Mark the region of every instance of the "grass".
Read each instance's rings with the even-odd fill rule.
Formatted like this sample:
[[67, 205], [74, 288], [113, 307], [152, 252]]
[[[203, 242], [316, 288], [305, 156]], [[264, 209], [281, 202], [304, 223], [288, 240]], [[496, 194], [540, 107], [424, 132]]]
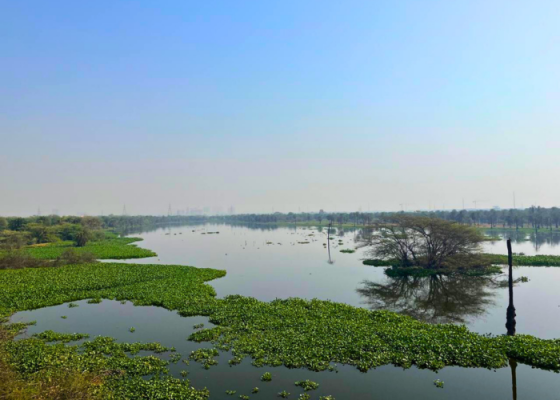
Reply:
[[65, 241], [54, 243], [50, 243], [45, 246], [30, 246], [25, 249], [26, 253], [38, 259], [55, 259], [63, 254], [65, 250], [72, 248], [78, 253], [91, 253], [98, 259], [127, 259], [153, 257], [158, 255], [150, 250], [140, 248], [131, 243], [143, 240], [140, 238], [130, 238], [111, 238], [87, 243], [84, 247], [76, 247], [73, 241]]

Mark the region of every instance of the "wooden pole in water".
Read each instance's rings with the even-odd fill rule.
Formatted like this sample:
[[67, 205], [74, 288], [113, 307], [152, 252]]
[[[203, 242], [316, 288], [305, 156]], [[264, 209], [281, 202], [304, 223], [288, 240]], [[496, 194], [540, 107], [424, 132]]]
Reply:
[[[515, 336], [515, 329], [516, 323], [515, 319], [516, 315], [513, 300], [513, 255], [511, 245], [511, 239], [507, 239], [508, 259], [508, 272], [509, 304], [507, 310], [507, 320], [506, 325], [507, 331], [507, 335], [511, 336]], [[516, 372], [517, 364], [516, 360], [510, 358], [509, 363], [511, 371], [512, 383], [512, 394], [513, 400], [517, 400], [517, 391]]]
[[511, 243], [511, 239], [507, 239], [508, 259], [508, 270], [509, 274], [508, 278], [509, 300], [509, 304], [507, 310], [507, 323], [506, 321], [507, 334], [511, 336], [515, 335], [515, 329], [516, 323], [515, 319], [516, 315], [515, 310], [513, 298], [513, 270], [512, 272], [513, 264], [513, 259]]
[[328, 250], [329, 263], [332, 263], [330, 249], [330, 231], [332, 223], [332, 221], [330, 221], [328, 227], [328, 238], [327, 242]]

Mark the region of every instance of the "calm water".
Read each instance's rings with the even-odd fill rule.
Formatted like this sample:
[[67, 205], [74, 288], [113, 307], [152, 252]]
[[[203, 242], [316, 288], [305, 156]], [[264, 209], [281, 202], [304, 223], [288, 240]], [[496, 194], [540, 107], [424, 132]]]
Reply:
[[[277, 298], [297, 297], [327, 299], [373, 309], [384, 308], [407, 314], [426, 321], [464, 323], [471, 329], [483, 333], [504, 334], [508, 291], [503, 285], [505, 277], [473, 279], [392, 279], [385, 276], [382, 269], [362, 265], [363, 251], [352, 254], [339, 253], [342, 248], [353, 248], [356, 231], [337, 232], [331, 244], [331, 258], [322, 243], [327, 242], [325, 233], [309, 228], [256, 229], [221, 225], [206, 225], [161, 229], [137, 235], [145, 238], [139, 245], [158, 252], [158, 257], [132, 261], [139, 263], [179, 264], [227, 270], [227, 277], [210, 282], [220, 297], [232, 294], [241, 294], [267, 301]], [[364, 374], [349, 366], [338, 366], [339, 373], [275, 368], [254, 368], [247, 359], [240, 366], [228, 367], [229, 354], [221, 354], [218, 365], [206, 371], [198, 363], [170, 365], [171, 371], [179, 378], [181, 370], [188, 370], [191, 384], [198, 388], [209, 387], [212, 399], [231, 398], [223, 392], [230, 389], [252, 397], [272, 398], [280, 391], [287, 390], [295, 398], [303, 391], [292, 384], [297, 380], [311, 379], [321, 384], [319, 390], [311, 393], [313, 398], [329, 394], [339, 399], [470, 399], [476, 397], [484, 399], [512, 398], [512, 368], [505, 368], [495, 371], [481, 369], [445, 368], [438, 373], [414, 368], [404, 370], [390, 366], [382, 367]], [[50, 329], [61, 332], [81, 332], [114, 337], [122, 341], [158, 341], [167, 346], [174, 346], [185, 357], [194, 349], [209, 345], [192, 343], [186, 340], [197, 322], [211, 326], [204, 317], [183, 318], [172, 312], [157, 307], [139, 307], [105, 300], [100, 304], [79, 303], [80, 307], [70, 309], [65, 305], [18, 313], [13, 317], [14, 321], [37, 320], [37, 325], [29, 328], [28, 335]], [[556, 288], [560, 278], [560, 268], [515, 268], [515, 277], [527, 276], [530, 282], [517, 284], [515, 288], [515, 304], [517, 311], [517, 332], [548, 338], [560, 337], [560, 295]], [[515, 369], [518, 399], [556, 399], [560, 389], [560, 376], [552, 372], [534, 369], [521, 364]], [[529, 254], [560, 254], [560, 248], [554, 238], [530, 238], [514, 237], [514, 251]], [[505, 242], [485, 243], [486, 252], [505, 253]], [[268, 383], [259, 382], [259, 376], [266, 371], [273, 372], [273, 381]], [[432, 384], [435, 379], [444, 380], [445, 388], [440, 390]], [[251, 396], [250, 391], [255, 385], [261, 389], [258, 395]], [[132, 325], [137, 329], [133, 334], [127, 331]]]

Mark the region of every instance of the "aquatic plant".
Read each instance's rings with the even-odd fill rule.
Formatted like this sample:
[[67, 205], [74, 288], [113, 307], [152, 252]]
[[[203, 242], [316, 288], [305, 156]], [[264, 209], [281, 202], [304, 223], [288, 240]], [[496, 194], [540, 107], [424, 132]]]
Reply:
[[284, 390], [284, 391], [278, 393], [278, 396], [284, 398], [286, 398], [290, 396], [290, 393]]
[[439, 379], [438, 379], [433, 382], [436, 387], [439, 388], [444, 388], [444, 382]]
[[310, 400], [311, 398], [311, 396], [310, 395], [306, 393], [303, 393], [299, 395], [298, 399], [301, 400]]
[[66, 250], [71, 249], [78, 254], [87, 253], [91, 253], [98, 259], [127, 259], [153, 257], [158, 255], [150, 250], [137, 247], [133, 243], [143, 240], [140, 238], [122, 238], [117, 237], [108, 239], [93, 242], [93, 241], [88, 242], [84, 247], [74, 247], [74, 242], [70, 241], [65, 241], [53, 243], [48, 243], [46, 246], [25, 248], [25, 252], [33, 257], [40, 259], [46, 259], [53, 260], [63, 255]]
[[[552, 255], [537, 255], [533, 256], [519, 255], [513, 255], [513, 264], [517, 266], [545, 266], [553, 267], [560, 266], [560, 256]], [[362, 261], [364, 265], [379, 266], [391, 266], [400, 267], [400, 261], [393, 259], [367, 259]], [[496, 265], [507, 265], [508, 261], [508, 256], [499, 254], [490, 254], [486, 253], [481, 255], [491, 264]]]
[[[556, 267], [560, 266], [560, 256], [556, 255], [536, 255], [532, 256], [520, 255], [513, 255], [513, 264], [517, 266], [543, 266]], [[489, 258], [493, 264], [502, 265], [507, 265], [508, 261], [508, 255], [488, 254], [484, 255]]]
[[356, 250], [352, 249], [343, 249], [339, 251], [342, 253], [355, 253]]
[[333, 396], [329, 395], [325, 396], [320, 396], [319, 400], [336, 400]]
[[202, 323], [198, 324], [197, 324], [193, 326], [193, 329], [200, 329], [204, 327], [204, 324]]
[[228, 395], [235, 395], [236, 391], [237, 390], [227, 390], [224, 392]]
[[68, 306], [70, 308], [74, 308], [79, 307], [79, 305], [75, 303], [69, 303]]
[[209, 349], [201, 348], [191, 352], [189, 358], [193, 360], [202, 364], [205, 369], [209, 369], [213, 365], [217, 365], [218, 361], [213, 358], [219, 355], [218, 349]]
[[177, 353], [170, 355], [170, 362], [174, 363], [175, 364], [179, 362], [177, 361], [180, 361], [182, 357], [181, 354]]
[[58, 341], [63, 343], [67, 343], [71, 341], [77, 341], [85, 338], [89, 338], [89, 335], [80, 333], [68, 334], [58, 333], [51, 330], [48, 330], [41, 333], [34, 334], [33, 337], [35, 337], [46, 342], [53, 342]]
[[129, 327], [129, 330], [131, 333], [135, 332], [136, 328], [135, 330], [135, 327], [131, 327], [130, 329]]
[[319, 384], [315, 382], [308, 380], [304, 380], [306, 381], [299, 381], [295, 382], [295, 385], [301, 387], [306, 391], [315, 390], [319, 387]]
[[182, 377], [187, 377], [188, 375], [188, 371], [184, 370], [183, 369], [180, 373]]
[[271, 373], [267, 372], [266, 372], [260, 377], [261, 381], [268, 382], [272, 380], [272, 376]]
[[[95, 388], [100, 398], [128, 399], [135, 398], [154, 398], [154, 394], [160, 394], [166, 398], [204, 400], [209, 397], [208, 389], [198, 390], [193, 388], [188, 380], [176, 379], [168, 375], [167, 362], [154, 356], [130, 357], [136, 352], [143, 350], [161, 349], [161, 345], [154, 343], [136, 344], [117, 343], [113, 338], [97, 337], [92, 341], [87, 341], [80, 345], [70, 346], [62, 344], [49, 345], [45, 341], [35, 338], [7, 342], [0, 346], [2, 356], [14, 371], [24, 378], [33, 379], [38, 376], [47, 376], [56, 379], [60, 376], [62, 371], [75, 371], [81, 375], [101, 377], [96, 382]], [[110, 374], [106, 371], [115, 371]]]
[[91, 299], [86, 302], [89, 304], [98, 304], [102, 302], [102, 299], [100, 298], [93, 298], [95, 299]]
[[259, 388], [258, 387], [254, 387], [252, 390], [252, 393], [258, 393], [259, 392]]
[[[216, 300], [214, 288], [204, 282], [226, 275], [224, 271], [165, 265], [134, 265], [115, 263], [99, 263], [43, 269], [0, 270], [0, 317], [6, 317], [17, 311], [27, 310], [85, 299], [100, 298], [132, 301], [136, 305], [154, 305], [177, 311], [184, 316], [207, 315], [215, 327], [194, 332], [189, 339], [213, 341], [213, 349], [199, 349], [194, 357], [207, 368], [217, 362], [218, 349], [232, 350], [235, 358], [253, 357], [253, 365], [284, 366], [318, 371], [330, 369], [333, 363], [351, 364], [363, 371], [383, 365], [392, 364], [407, 368], [414, 365], [435, 370], [451, 365], [466, 367], [498, 368], [506, 366], [509, 358], [540, 368], [560, 370], [560, 343], [555, 340], [544, 340], [525, 335], [491, 337], [470, 332], [465, 326], [428, 324], [387, 311], [372, 311], [329, 301], [292, 299], [263, 302], [250, 297], [230, 296]], [[121, 346], [107, 339], [101, 341], [95, 338], [95, 345], [81, 344], [72, 357], [79, 357], [79, 362], [71, 358], [56, 358], [57, 365], [77, 365], [85, 371], [97, 372], [88, 362], [101, 363], [103, 368], [114, 370], [92, 353], [101, 349], [108, 355], [127, 350], [131, 353], [145, 348], [138, 345]], [[26, 371], [47, 370], [53, 366], [50, 352], [64, 351], [33, 337], [33, 346], [48, 346], [45, 350], [30, 354], [21, 347], [10, 348], [11, 364]], [[186, 390], [181, 382], [155, 377], [159, 367], [151, 371], [154, 380], [130, 377], [134, 387], [108, 380], [107, 387], [115, 388], [120, 397], [138, 398], [149, 390], [158, 390], [170, 386], [172, 392]], [[163, 351], [163, 345], [154, 345], [149, 351]]]
[[243, 400], [249, 400], [250, 397], [247, 395], [240, 395], [239, 398]]
[[61, 319], [67, 319], [67, 316], [61, 316]]

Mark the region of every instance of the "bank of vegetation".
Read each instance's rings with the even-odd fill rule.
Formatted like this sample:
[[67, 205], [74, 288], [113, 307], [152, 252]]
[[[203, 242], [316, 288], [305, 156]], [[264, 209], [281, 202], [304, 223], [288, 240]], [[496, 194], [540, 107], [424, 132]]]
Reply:
[[140, 248], [133, 244], [142, 239], [120, 237], [109, 228], [105, 228], [101, 219], [93, 217], [54, 217], [20, 218], [0, 218], [0, 269], [13, 269], [29, 267], [43, 267], [92, 262], [98, 259], [122, 259], [152, 257], [157, 254], [149, 250]]

